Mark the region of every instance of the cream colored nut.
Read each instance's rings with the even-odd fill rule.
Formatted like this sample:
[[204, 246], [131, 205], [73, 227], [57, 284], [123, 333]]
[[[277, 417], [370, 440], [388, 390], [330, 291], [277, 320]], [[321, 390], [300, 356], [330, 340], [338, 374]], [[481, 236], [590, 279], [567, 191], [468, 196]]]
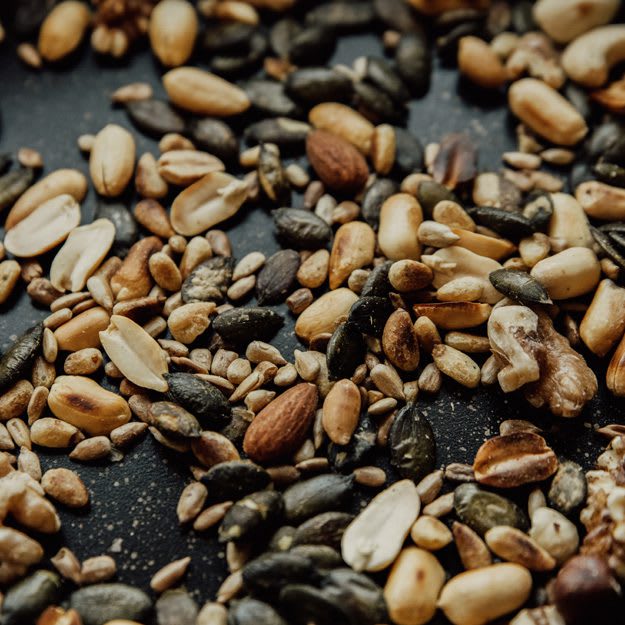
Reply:
[[107, 124], [96, 136], [94, 144], [90, 154], [89, 169], [93, 183], [98, 193], [106, 197], [116, 197], [124, 191], [133, 175], [135, 162], [135, 142], [133, 136], [124, 128], [115, 124]]
[[488, 43], [478, 37], [466, 36], [460, 39], [458, 46], [458, 54], [457, 58], [459, 71], [472, 82], [484, 88], [495, 89], [504, 85], [508, 79], [506, 70], [500, 59]]
[[169, 563], [156, 572], [151, 579], [150, 586], [155, 592], [159, 593], [163, 592], [178, 582], [184, 575], [192, 559], [188, 556]]
[[[450, 227], [456, 227], [473, 232], [476, 230], [476, 224], [467, 212], [456, 202], [449, 200], [442, 200], [435, 205], [432, 215], [433, 220], [439, 223], [444, 224]], [[476, 185], [478, 179], [489, 174], [481, 174], [476, 180]]]
[[37, 420], [31, 425], [31, 439], [34, 444], [44, 447], [53, 448], [65, 448], [69, 447], [79, 440], [81, 436], [79, 430], [74, 426], [58, 419], [45, 417]]
[[82, 584], [94, 584], [104, 582], [109, 580], [115, 575], [117, 568], [115, 561], [110, 555], [101, 555], [89, 558], [83, 561], [80, 576]]
[[425, 245], [441, 248], [454, 244], [459, 240], [459, 236], [452, 231], [451, 227], [444, 223], [439, 223], [435, 221], [425, 221], [419, 226], [418, 233], [418, 237], [420, 242]]
[[378, 244], [383, 254], [391, 260], [398, 260], [409, 259], [418, 260], [421, 253], [421, 248], [418, 238], [419, 227], [423, 220], [422, 209], [414, 196], [403, 193], [390, 196], [382, 206], [380, 213], [380, 222], [378, 232]]
[[177, 150], [187, 150], [194, 151], [196, 148], [192, 141], [178, 133], [166, 133], [160, 140], [158, 144], [160, 153], [163, 154], [170, 151]]
[[177, 513], [178, 519], [181, 524], [190, 522], [196, 518], [201, 511], [208, 495], [206, 487], [201, 482], [192, 482], [185, 487], [182, 492], [178, 501], [177, 508]]
[[210, 323], [209, 315], [214, 311], [216, 306], [213, 302], [198, 302], [183, 305], [172, 312], [167, 321], [168, 327], [175, 339], [185, 344], [191, 343], [209, 327]]
[[482, 283], [482, 291], [479, 301], [492, 304], [497, 302], [503, 297], [490, 283], [488, 276], [491, 272], [503, 268], [499, 262], [479, 255], [467, 249], [453, 245], [437, 251], [431, 256], [423, 256], [420, 261], [430, 266], [434, 273], [433, 286], [439, 288], [458, 278], [470, 277], [480, 279]]
[[225, 0], [218, 3], [214, 8], [214, 16], [218, 19], [228, 21], [233, 21], [253, 25], [258, 24], [260, 19], [259, 14], [252, 4], [236, 0]]
[[[53, 384], [48, 397], [48, 405], [53, 414], [63, 421], [71, 424], [92, 435], [98, 435], [107, 434], [115, 428], [129, 421], [131, 414], [127, 403], [122, 397], [103, 388], [92, 379], [80, 376], [59, 376]], [[42, 421], [38, 420], [33, 427]]]
[[444, 340], [445, 344], [466, 353], [484, 353], [490, 351], [490, 343], [488, 338], [486, 337], [468, 333], [456, 331], [453, 331], [446, 334]]
[[111, 95], [111, 101], [114, 103], [123, 104], [150, 99], [153, 95], [153, 91], [152, 87], [149, 83], [141, 82], [132, 82], [124, 85], [116, 89]]
[[436, 558], [430, 552], [414, 547], [409, 547], [402, 551], [392, 569], [384, 588], [384, 595], [391, 620], [398, 625], [423, 625], [429, 622], [435, 614], [438, 595], [445, 581], [445, 574], [444, 570]]
[[209, 173], [216, 171], [224, 171], [225, 167], [222, 161], [216, 157], [208, 153], [197, 150], [181, 149], [176, 149], [165, 152], [159, 159], [157, 163], [158, 171], [162, 178], [169, 183], [182, 186], [188, 186]]
[[416, 520], [411, 529], [410, 534], [412, 539], [418, 547], [431, 551], [435, 551], [441, 549], [451, 543], [453, 539], [451, 531], [437, 518], [424, 515]]
[[582, 183], [576, 188], [575, 197], [587, 215], [593, 218], [614, 221], [625, 219], [625, 189], [613, 186], [597, 181], [587, 181]]
[[75, 50], [83, 39], [91, 18], [90, 10], [84, 3], [73, 0], [65, 0], [52, 9], [42, 23], [39, 34], [38, 49], [41, 55], [45, 60], [53, 62], [62, 59]]
[[353, 145], [366, 156], [370, 153], [375, 127], [364, 116], [348, 106], [335, 102], [324, 102], [313, 107], [309, 113], [309, 122], [317, 129], [323, 129], [341, 137]]
[[593, 251], [584, 247], [572, 247], [539, 262], [534, 266], [530, 274], [546, 288], [551, 298], [555, 300], [571, 298], [590, 292], [597, 286], [600, 278], [601, 270], [599, 262]]
[[194, 67], [179, 67], [168, 72], [162, 78], [164, 87], [171, 101], [177, 106], [196, 114], [220, 117], [235, 115], [246, 111], [250, 106], [250, 100], [244, 91], [231, 83], [213, 74]]
[[562, 65], [569, 78], [589, 88], [598, 88], [608, 80], [611, 68], [625, 58], [625, 25], [618, 24], [598, 27], [578, 37], [567, 46], [561, 58]]
[[373, 498], [367, 506], [350, 524], [346, 529], [341, 540], [341, 553], [345, 562], [357, 571], [379, 571], [389, 566], [397, 557], [406, 538], [420, 511], [420, 500], [414, 483], [409, 480], [402, 480], [394, 484]]
[[249, 190], [247, 184], [225, 173], [219, 172], [211, 172], [181, 192], [175, 199], [172, 205], [171, 214], [172, 225], [178, 233], [187, 236], [199, 234], [231, 217], [236, 213], [247, 198]]
[[567, 146], [575, 145], [586, 135], [588, 128], [584, 120], [574, 107], [554, 89], [542, 81], [531, 78], [525, 78], [513, 83], [508, 92], [508, 100], [511, 111], [536, 133], [554, 143]]
[[479, 255], [499, 261], [509, 256], [516, 251], [516, 246], [506, 239], [498, 238], [457, 228], [452, 228], [452, 231], [458, 238], [455, 245], [469, 250]]
[[109, 314], [104, 308], [96, 307], [88, 310], [74, 317], [69, 321], [56, 329], [54, 333], [60, 350], [75, 351], [90, 347], [100, 347], [99, 331], [106, 329], [109, 324]]
[[32, 446], [28, 425], [22, 420], [16, 417], [8, 420], [6, 423], [6, 428], [17, 447], [25, 447], [30, 450]]
[[166, 196], [169, 188], [166, 181], [161, 177], [156, 160], [151, 153], [147, 152], [138, 159], [135, 175], [135, 185], [138, 192], [143, 198], [159, 199]]
[[538, 324], [538, 317], [532, 310], [524, 306], [497, 306], [493, 311], [488, 321], [488, 336], [492, 350], [501, 368], [497, 375], [502, 390], [507, 393], [518, 389], [526, 383], [536, 381], [540, 376], [539, 365], [535, 356], [531, 351], [531, 343], [529, 337], [536, 335]]
[[227, 625], [228, 613], [226, 608], [221, 604], [213, 602], [208, 602], [203, 606], [198, 615], [196, 625]]
[[440, 287], [436, 293], [436, 298], [442, 302], [474, 302], [479, 301], [482, 297], [486, 283], [484, 280], [476, 277], [466, 276], [454, 279]]
[[157, 5], [151, 13], [148, 32], [153, 53], [165, 67], [176, 67], [184, 64], [192, 54], [198, 30], [198, 19], [194, 6], [185, 0], [165, 0]]
[[549, 571], [556, 567], [556, 560], [540, 545], [529, 536], [517, 528], [506, 526], [497, 526], [488, 530], [485, 535], [485, 540], [491, 551], [504, 560], [514, 562], [534, 571]]
[[73, 292], [82, 291], [89, 277], [99, 266], [111, 247], [115, 236], [115, 226], [107, 219], [98, 219], [90, 224], [76, 228], [70, 232], [66, 241], [53, 260], [50, 270], [50, 279], [54, 287], [61, 291], [69, 290]]
[[89, 503], [89, 492], [77, 473], [68, 469], [60, 468], [47, 470], [41, 479], [41, 484], [47, 495], [67, 506], [71, 508], [81, 508], [85, 506]]
[[558, 252], [569, 247], [584, 247], [593, 248], [594, 240], [590, 231], [588, 218], [583, 209], [573, 196], [563, 193], [556, 193], [551, 196], [553, 203], [553, 214], [549, 226], [548, 232], [553, 249]]
[[14, 260], [6, 260], [1, 262], [0, 263], [0, 304], [3, 304], [10, 296], [20, 276], [21, 270], [20, 265]]
[[100, 340], [109, 357], [128, 380], [142, 387], [163, 392], [167, 391], [168, 385], [163, 376], [168, 370], [166, 355], [155, 340], [140, 326], [130, 319], [117, 315], [113, 315], [110, 320], [110, 326], [104, 331], [100, 332]]
[[448, 302], [419, 304], [414, 305], [413, 309], [418, 316], [427, 316], [438, 328], [449, 330], [461, 330], [478, 326], [487, 321], [490, 315], [492, 307], [487, 304], [473, 302], [459, 301]]
[[524, 264], [531, 269], [535, 264], [548, 256], [551, 248], [551, 244], [548, 236], [541, 232], [537, 232], [530, 237], [523, 238], [519, 243], [519, 254]]
[[26, 42], [19, 43], [16, 48], [16, 53], [18, 57], [24, 64], [33, 69], [38, 70], [44, 65], [42, 59], [37, 49], [33, 44]]
[[428, 363], [421, 373], [418, 379], [418, 386], [419, 390], [428, 393], [434, 394], [440, 391], [442, 384], [442, 375], [441, 373], [434, 363]]
[[326, 332], [332, 333], [338, 324], [346, 318], [352, 305], [356, 302], [358, 296], [347, 288], [339, 288], [323, 295], [301, 313], [295, 325], [295, 334], [306, 341], [310, 341], [313, 337]]
[[33, 480], [40, 481], [42, 474], [40, 461], [38, 455], [26, 447], [21, 447], [18, 459], [18, 469], [28, 474]]
[[185, 249], [179, 266], [181, 273], [183, 279], [187, 277], [195, 267], [205, 260], [212, 257], [213, 253], [211, 245], [207, 239], [197, 235], [190, 240]]
[[353, 221], [339, 227], [335, 235], [329, 262], [329, 281], [330, 289], [336, 289], [348, 278], [352, 271], [371, 264], [373, 260], [375, 249], [375, 233], [369, 225], [363, 222]]
[[247, 347], [245, 355], [248, 360], [253, 363], [259, 363], [263, 361], [268, 361], [276, 365], [286, 365], [287, 363], [277, 348], [267, 343], [260, 341], [252, 341]]
[[182, 283], [182, 278], [179, 270], [172, 258], [163, 252], [157, 252], [149, 257], [149, 266], [150, 272], [156, 283], [159, 286], [164, 290], [174, 292], [180, 290]]
[[531, 516], [532, 525], [528, 535], [555, 559], [558, 565], [563, 564], [566, 560], [577, 552], [579, 541], [579, 536], [576, 526], [560, 512], [547, 507], [538, 507]]
[[102, 352], [95, 348], [87, 348], [70, 354], [64, 362], [64, 372], [69, 375], [89, 375], [96, 372], [102, 366], [103, 362]]
[[474, 388], [478, 386], [480, 379], [480, 368], [469, 356], [447, 345], [440, 344], [435, 346], [432, 351], [432, 355], [434, 362], [439, 370], [459, 383], [469, 388]]
[[250, 362], [244, 358], [238, 358], [230, 363], [226, 372], [226, 378], [232, 383], [238, 385], [251, 374], [252, 370]]
[[395, 129], [390, 124], [382, 124], [376, 127], [372, 136], [371, 149], [370, 157], [375, 170], [379, 175], [387, 175], [393, 167], [395, 161], [396, 145], [396, 138]]
[[591, 29], [609, 23], [616, 13], [619, 7], [619, 0], [573, 0], [567, 3], [566, 10], [562, 12], [562, 4], [557, 0], [540, 0], [534, 4], [533, 11], [534, 19], [540, 28], [558, 43], [563, 44], [570, 42]]
[[339, 445], [347, 445], [359, 423], [361, 406], [361, 398], [359, 388], [350, 380], [344, 379], [337, 382], [327, 395], [324, 401], [322, 422], [324, 430], [332, 441]]
[[532, 588], [532, 578], [528, 570], [519, 565], [510, 563], [500, 563], [465, 572], [454, 577], [444, 586], [438, 601], [438, 606], [454, 625], [483, 625], [517, 609], [523, 605], [529, 596]]
[[300, 265], [296, 275], [298, 282], [304, 287], [314, 289], [323, 285], [328, 275], [330, 256], [329, 251], [322, 249], [315, 252]]
[[80, 222], [80, 206], [73, 197], [67, 194], [63, 194], [46, 201], [41, 204], [32, 212], [5, 234], [4, 245], [7, 251], [17, 257], [31, 257], [39, 255], [51, 249], [66, 239], [69, 234]]
[[257, 272], [264, 264], [266, 259], [265, 255], [261, 252], [256, 251], [248, 254], [241, 259], [234, 268], [232, 277], [233, 281], [239, 280], [241, 278], [246, 277]]
[[371, 380], [379, 391], [385, 395], [398, 400], [405, 400], [402, 381], [396, 370], [391, 366], [387, 364], [376, 364], [370, 371]]
[[625, 331], [625, 290], [608, 279], [604, 279], [600, 283], [579, 327], [580, 336], [585, 344], [591, 351], [599, 356], [605, 356], [620, 339]]

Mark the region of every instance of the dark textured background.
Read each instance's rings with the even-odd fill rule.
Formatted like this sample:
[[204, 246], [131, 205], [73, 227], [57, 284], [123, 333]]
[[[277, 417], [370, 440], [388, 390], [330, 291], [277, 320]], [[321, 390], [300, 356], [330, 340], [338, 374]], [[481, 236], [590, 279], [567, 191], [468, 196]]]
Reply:
[[[83, 512], [60, 510], [63, 526], [59, 535], [46, 542], [50, 556], [62, 545], [68, 545], [80, 559], [103, 553], [112, 553], [119, 566], [118, 579], [147, 589], [151, 575], [164, 564], [188, 554], [193, 558], [185, 583], [198, 601], [211, 600], [225, 572], [224, 551], [210, 532], [203, 536], [179, 527], [174, 509], [180, 492], [188, 479], [186, 462], [159, 446], [149, 436], [128, 452], [122, 462], [95, 467], [70, 462], [65, 454], [39, 450], [43, 469], [65, 465], [79, 472], [91, 493], [91, 508]], [[131, 128], [123, 110], [111, 108], [109, 96], [115, 88], [132, 81], [147, 81], [153, 85], [157, 96], [164, 95], [159, 79], [160, 70], [146, 49], [120, 64], [98, 62], [87, 45], [66, 66], [35, 72], [22, 65], [15, 55], [15, 42], [9, 39], [0, 48], [0, 108], [2, 115], [0, 152], [15, 152], [21, 145], [39, 149], [45, 160], [45, 174], [61, 167], [76, 167], [87, 173], [87, 164], [75, 144], [79, 134], [96, 132], [109, 121]], [[443, 390], [435, 399], [419, 398], [420, 405], [432, 422], [437, 436], [438, 466], [451, 462], [469, 462], [484, 439], [497, 433], [499, 422], [507, 418], [528, 418], [542, 423], [549, 432], [548, 438], [559, 453], [589, 468], [604, 441], [592, 431], [595, 426], [620, 420], [623, 404], [605, 396], [604, 364], [596, 368], [602, 391], [577, 420], [553, 420], [532, 410], [519, 395], [504, 396], [497, 388], [469, 392], [446, 379]], [[488, 100], [459, 85], [456, 72], [437, 66], [428, 96], [411, 104], [409, 128], [424, 144], [452, 131], [468, 131], [479, 147], [481, 170], [499, 168], [501, 152], [514, 148], [513, 123], [500, 105], [504, 100]], [[269, 254], [277, 249], [268, 212], [262, 208], [250, 206], [236, 222], [226, 224], [237, 259], [256, 249]], [[19, 293], [0, 309], [0, 347], [3, 351], [15, 337], [47, 314], [33, 307], [20, 284]], [[379, 38], [372, 36], [342, 38], [333, 60], [349, 64], [360, 54], [382, 54]], [[289, 360], [297, 344], [290, 321], [274, 342]], [[148, 149], [157, 155], [157, 144], [133, 129], [139, 154]], [[92, 189], [83, 203], [83, 224], [91, 220], [96, 201]]]

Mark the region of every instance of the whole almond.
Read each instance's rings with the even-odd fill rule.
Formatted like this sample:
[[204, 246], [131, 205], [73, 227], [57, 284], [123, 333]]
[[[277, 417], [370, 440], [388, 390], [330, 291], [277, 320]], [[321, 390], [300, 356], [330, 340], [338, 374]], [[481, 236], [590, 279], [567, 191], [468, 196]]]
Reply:
[[476, 481], [483, 484], [500, 488], [512, 488], [523, 484], [545, 480], [555, 473], [558, 467], [558, 461], [555, 453], [546, 443], [545, 439], [539, 435], [531, 432], [518, 432], [508, 435], [495, 437], [486, 441], [480, 448], [476, 454], [473, 467]]
[[192, 54], [198, 30], [198, 19], [194, 6], [185, 0], [164, 0], [155, 6], [150, 16], [149, 31], [150, 44], [153, 52], [163, 65], [167, 67], [176, 67], [184, 64]]
[[350, 143], [339, 136], [324, 130], [314, 130], [308, 134], [306, 142], [306, 153], [313, 168], [323, 183], [331, 190], [343, 193], [356, 193], [364, 187], [369, 173], [366, 161], [360, 152]]
[[6, 230], [10, 230], [20, 221], [29, 215], [44, 202], [60, 195], [67, 194], [73, 197], [77, 202], [81, 202], [86, 194], [88, 187], [87, 179], [80, 171], [72, 169], [60, 169], [51, 173], [29, 188], [15, 203], [7, 216], [5, 226]]
[[77, 48], [84, 36], [91, 17], [90, 11], [85, 3], [74, 0], [65, 0], [52, 9], [43, 22], [39, 33], [38, 48], [39, 52], [44, 59], [52, 62], [57, 61], [68, 55]]
[[115, 124], [107, 124], [96, 136], [94, 144], [90, 154], [89, 169], [93, 183], [98, 193], [106, 197], [115, 197], [121, 194], [125, 189], [133, 175], [135, 162], [135, 142], [133, 136], [125, 129]]
[[343, 225], [336, 231], [331, 253], [329, 267], [329, 281], [330, 289], [336, 289], [345, 281], [354, 270], [372, 264], [375, 250], [375, 234], [373, 230], [368, 224], [358, 221], [354, 221]]
[[289, 389], [275, 399], [257, 414], [246, 432], [243, 444], [244, 450], [252, 460], [262, 463], [270, 463], [288, 457], [296, 451], [302, 443], [313, 420], [317, 408], [318, 392], [315, 384], [301, 383]]
[[7, 251], [17, 257], [26, 258], [36, 256], [48, 251], [66, 239], [69, 234], [80, 222], [81, 213], [79, 205], [73, 197], [67, 194], [63, 194], [46, 201], [6, 233], [4, 240], [4, 245]]
[[233, 84], [213, 74], [194, 67], [180, 67], [169, 71], [163, 77], [163, 84], [171, 101], [181, 108], [200, 115], [223, 117], [235, 115], [246, 111], [250, 106], [250, 100], [245, 92]]
[[373, 124], [362, 115], [353, 109], [343, 104], [335, 102], [324, 102], [313, 107], [309, 113], [309, 121], [315, 128], [325, 130], [341, 137], [356, 147], [362, 154], [366, 155], [370, 153], [374, 130]]
[[324, 429], [331, 441], [339, 445], [347, 445], [359, 423], [361, 406], [361, 398], [359, 388], [349, 378], [337, 381], [326, 397], [323, 404], [322, 423]]
[[413, 371], [417, 369], [420, 359], [420, 353], [418, 337], [414, 327], [409, 313], [401, 308], [393, 312], [389, 317], [384, 328], [382, 338], [382, 347], [385, 355], [392, 364], [403, 371]]

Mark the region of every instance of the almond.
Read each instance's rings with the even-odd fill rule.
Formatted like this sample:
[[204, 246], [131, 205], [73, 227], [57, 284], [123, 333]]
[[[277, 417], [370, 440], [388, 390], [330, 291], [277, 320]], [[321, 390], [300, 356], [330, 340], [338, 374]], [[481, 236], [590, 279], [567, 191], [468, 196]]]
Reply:
[[363, 222], [354, 221], [343, 225], [337, 230], [334, 240], [329, 265], [329, 279], [330, 289], [336, 289], [345, 281], [354, 270], [364, 267], [372, 263], [375, 250], [375, 233], [369, 225]]
[[107, 124], [96, 136], [94, 144], [90, 154], [89, 169], [93, 183], [98, 193], [106, 197], [116, 197], [123, 192], [133, 175], [135, 160], [135, 142], [133, 136], [125, 129], [115, 124]]
[[325, 130], [314, 130], [307, 135], [306, 150], [308, 158], [313, 168], [323, 183], [331, 190], [343, 193], [356, 193], [363, 188], [367, 180], [369, 172], [365, 159], [362, 155], [354, 146], [344, 139]]
[[194, 67], [180, 67], [166, 73], [163, 77], [163, 84], [171, 101], [181, 108], [200, 115], [223, 117], [235, 115], [246, 111], [250, 106], [250, 100], [245, 92], [233, 84], [213, 74]]
[[315, 385], [307, 383], [301, 383], [291, 388], [268, 404], [254, 419], [246, 432], [243, 445], [244, 450], [252, 460], [263, 463], [268, 463], [288, 457], [296, 451], [304, 440], [316, 412], [318, 399], [318, 392]]
[[165, 0], [156, 5], [150, 16], [149, 31], [150, 44], [153, 52], [163, 65], [167, 67], [176, 67], [185, 63], [192, 54], [198, 30], [198, 19], [194, 6], [185, 0]]
[[74, 0], [67, 0], [57, 5], [46, 17], [42, 24], [39, 35], [38, 46], [39, 52], [45, 60], [54, 62], [59, 60], [73, 52], [81, 42], [84, 36], [91, 17], [89, 9], [85, 3]]

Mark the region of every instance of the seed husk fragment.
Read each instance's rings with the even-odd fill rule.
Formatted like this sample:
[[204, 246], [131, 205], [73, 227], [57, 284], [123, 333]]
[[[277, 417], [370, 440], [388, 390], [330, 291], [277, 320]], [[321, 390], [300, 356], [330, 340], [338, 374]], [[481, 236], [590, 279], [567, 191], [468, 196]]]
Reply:
[[5, 391], [21, 379], [27, 376], [34, 360], [38, 353], [41, 346], [43, 335], [43, 324], [38, 324], [26, 331], [5, 353], [0, 360], [0, 390]]
[[223, 422], [230, 414], [230, 406], [222, 392], [208, 382], [188, 373], [171, 373], [164, 376], [169, 386], [167, 395], [170, 400], [179, 404], [185, 408], [199, 419], [203, 425]]

